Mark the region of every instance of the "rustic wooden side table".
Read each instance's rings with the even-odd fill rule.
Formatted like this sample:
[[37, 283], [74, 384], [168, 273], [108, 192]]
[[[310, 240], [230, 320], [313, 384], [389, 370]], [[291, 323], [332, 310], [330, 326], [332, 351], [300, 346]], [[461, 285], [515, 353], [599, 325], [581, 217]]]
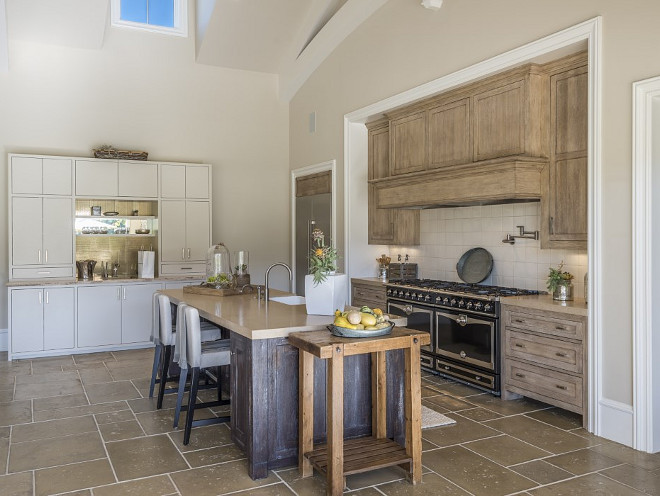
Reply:
[[[370, 338], [343, 338], [334, 336], [328, 331], [295, 332], [288, 335], [289, 343], [299, 349], [299, 469], [303, 477], [312, 476], [314, 467], [327, 476], [327, 495], [341, 495], [345, 484], [345, 476], [394, 465], [404, 465], [410, 481], [415, 484], [421, 481], [421, 399], [420, 346], [431, 344], [429, 333], [395, 327], [390, 335]], [[343, 426], [344, 356], [371, 353], [372, 407], [372, 436], [343, 441]], [[403, 349], [405, 357], [405, 447], [386, 437], [386, 351]], [[314, 356], [327, 361], [327, 444], [314, 447], [313, 437], [314, 373]]]

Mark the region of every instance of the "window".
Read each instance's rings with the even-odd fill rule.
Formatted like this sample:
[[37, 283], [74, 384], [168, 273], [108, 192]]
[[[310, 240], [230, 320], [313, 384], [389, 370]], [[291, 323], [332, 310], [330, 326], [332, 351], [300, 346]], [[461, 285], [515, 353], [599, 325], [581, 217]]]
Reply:
[[182, 36], [187, 36], [187, 0], [112, 0], [112, 25], [158, 32]]

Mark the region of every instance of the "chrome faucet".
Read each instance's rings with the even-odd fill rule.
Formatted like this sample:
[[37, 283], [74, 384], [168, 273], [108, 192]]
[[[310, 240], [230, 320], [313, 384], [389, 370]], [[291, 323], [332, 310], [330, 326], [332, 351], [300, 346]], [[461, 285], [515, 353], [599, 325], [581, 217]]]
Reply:
[[274, 263], [266, 270], [265, 277], [265, 301], [268, 302], [269, 300], [269, 274], [272, 268], [279, 266], [283, 266], [288, 270], [289, 274], [289, 280], [292, 281], [292, 270], [287, 264], [283, 263]]

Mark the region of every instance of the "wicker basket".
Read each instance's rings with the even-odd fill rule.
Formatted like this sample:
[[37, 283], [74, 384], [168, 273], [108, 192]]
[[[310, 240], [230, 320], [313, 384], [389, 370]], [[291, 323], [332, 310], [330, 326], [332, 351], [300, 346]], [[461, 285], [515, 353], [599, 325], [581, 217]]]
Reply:
[[95, 149], [93, 150], [95, 158], [110, 159], [137, 160], [147, 160], [148, 152], [140, 151], [117, 150], [115, 149]]

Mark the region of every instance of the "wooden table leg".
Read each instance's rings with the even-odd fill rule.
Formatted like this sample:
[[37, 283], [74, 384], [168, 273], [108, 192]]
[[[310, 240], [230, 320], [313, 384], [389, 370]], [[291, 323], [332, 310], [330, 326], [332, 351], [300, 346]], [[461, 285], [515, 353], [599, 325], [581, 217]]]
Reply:
[[344, 385], [343, 376], [343, 364], [344, 360], [343, 351], [343, 346], [335, 345], [332, 358], [327, 360], [327, 448], [328, 452], [327, 469], [327, 494], [334, 496], [342, 495], [344, 486], [343, 467], [343, 392]]
[[372, 435], [377, 438], [385, 438], [387, 426], [387, 407], [386, 402], [387, 398], [386, 371], [386, 352], [381, 351], [371, 353], [371, 375], [372, 397]]
[[313, 450], [314, 421], [314, 355], [299, 349], [299, 460], [299, 470], [302, 478], [313, 476], [313, 468], [309, 460], [304, 454]]
[[412, 462], [409, 476], [413, 485], [421, 482], [422, 476], [421, 453], [422, 453], [421, 442], [421, 382], [420, 359], [420, 344], [418, 338], [411, 337], [411, 346], [405, 349], [405, 404], [406, 436], [405, 445], [407, 454], [412, 457]]

